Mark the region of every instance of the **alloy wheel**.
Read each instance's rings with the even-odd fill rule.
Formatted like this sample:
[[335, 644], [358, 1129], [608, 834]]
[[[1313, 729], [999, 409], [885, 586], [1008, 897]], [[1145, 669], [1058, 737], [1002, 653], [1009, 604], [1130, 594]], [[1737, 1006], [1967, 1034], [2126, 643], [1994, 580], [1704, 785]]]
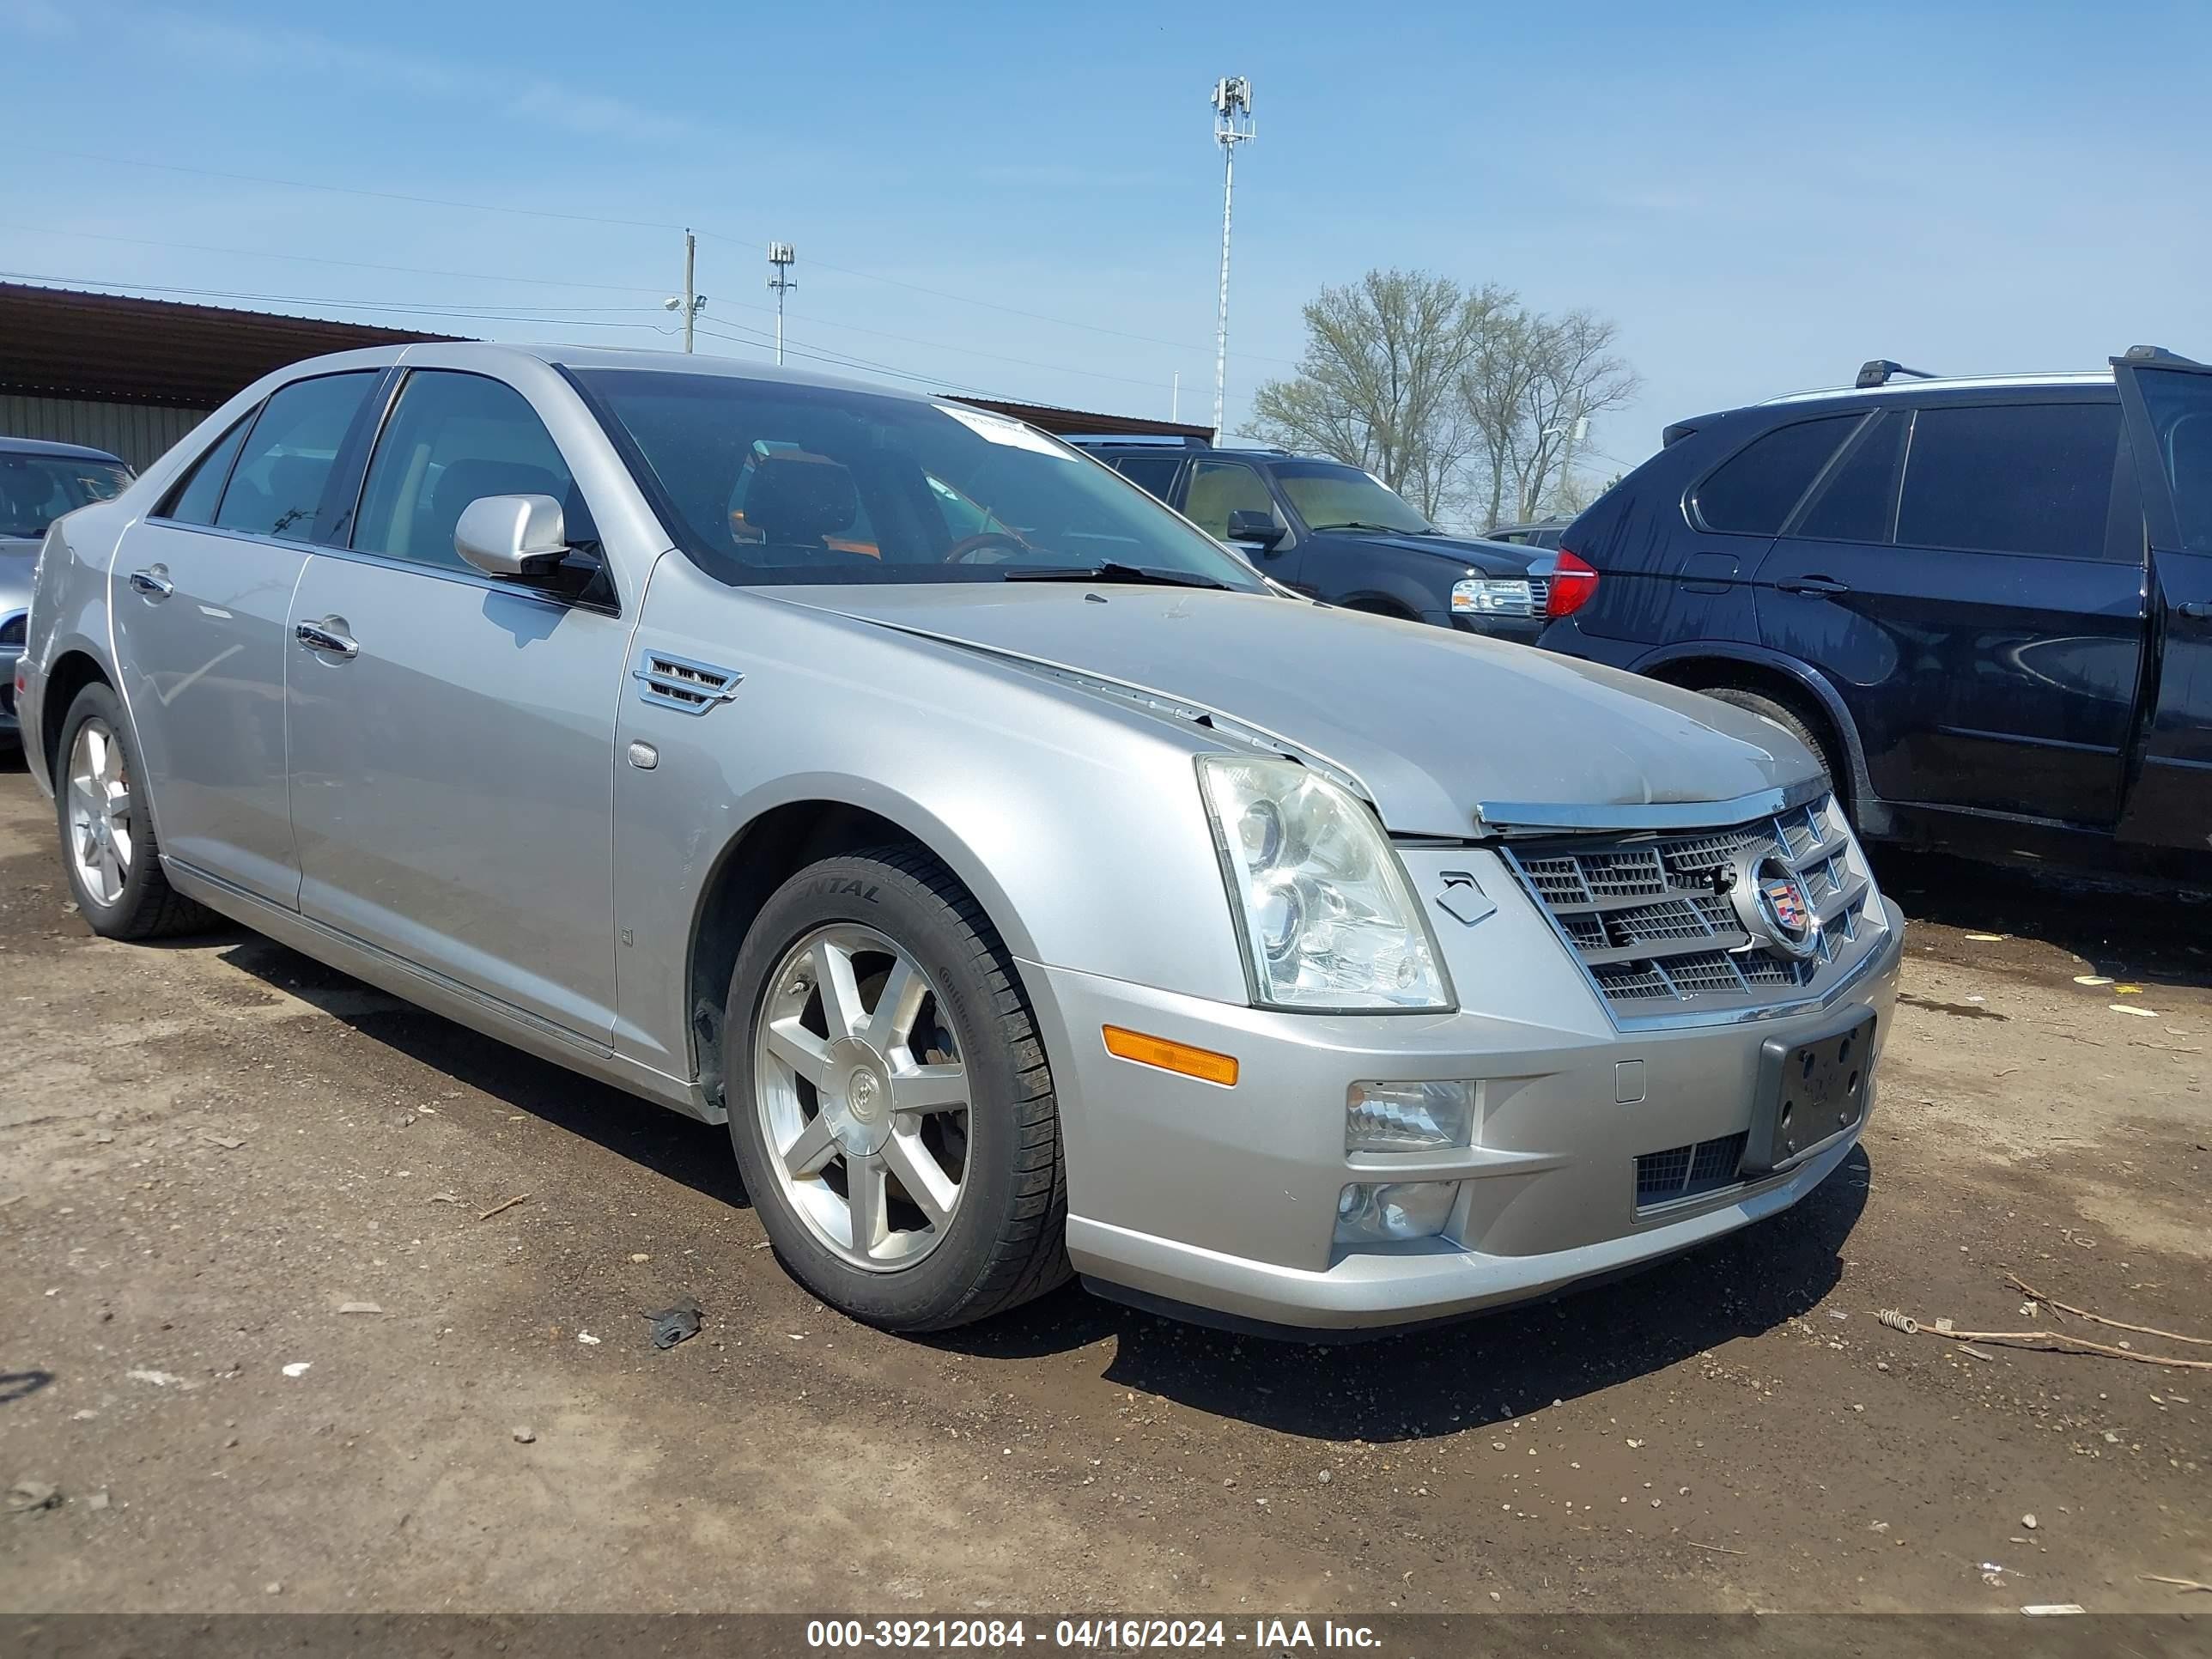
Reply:
[[937, 988], [909, 953], [886, 935], [858, 924], [839, 923], [813, 930], [791, 945], [770, 977], [755, 1034], [756, 1105], [777, 1182], [809, 1230], [843, 1261], [867, 1270], [890, 1271], [912, 1266], [941, 1243], [962, 1199], [967, 1171], [969, 1097], [967, 1071]]
[[129, 879], [135, 846], [132, 795], [125, 756], [113, 730], [103, 720], [94, 717], [81, 724], [72, 745], [67, 778], [70, 857], [84, 891], [103, 907], [117, 904]]

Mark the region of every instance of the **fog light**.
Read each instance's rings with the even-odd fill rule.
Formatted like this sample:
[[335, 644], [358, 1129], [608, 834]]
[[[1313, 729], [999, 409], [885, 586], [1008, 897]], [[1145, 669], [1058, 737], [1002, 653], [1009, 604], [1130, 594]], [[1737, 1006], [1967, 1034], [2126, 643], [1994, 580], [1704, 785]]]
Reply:
[[1472, 1083], [1455, 1081], [1410, 1082], [1364, 1082], [1353, 1084], [1348, 1094], [1345, 1145], [1347, 1152], [1397, 1152], [1454, 1149], [1468, 1146], [1475, 1089]]
[[1334, 1238], [1339, 1244], [1366, 1244], [1424, 1238], [1441, 1232], [1449, 1219], [1457, 1193], [1456, 1182], [1400, 1182], [1396, 1183], [1352, 1183], [1341, 1189]]

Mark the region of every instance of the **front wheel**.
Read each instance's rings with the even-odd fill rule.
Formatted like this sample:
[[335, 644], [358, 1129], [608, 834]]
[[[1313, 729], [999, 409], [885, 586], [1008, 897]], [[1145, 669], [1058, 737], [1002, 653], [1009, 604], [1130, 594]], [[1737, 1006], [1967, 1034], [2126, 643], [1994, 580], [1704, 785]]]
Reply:
[[729, 1127], [744, 1182], [779, 1255], [811, 1291], [857, 1319], [889, 1329], [921, 1331], [969, 1323], [1031, 1298], [1066, 1279], [1065, 1182], [1052, 1080], [1030, 1007], [1004, 946], [973, 899], [935, 860], [915, 849], [884, 848], [823, 860], [799, 872], [772, 896], [750, 931], [732, 974], [727, 1010]]

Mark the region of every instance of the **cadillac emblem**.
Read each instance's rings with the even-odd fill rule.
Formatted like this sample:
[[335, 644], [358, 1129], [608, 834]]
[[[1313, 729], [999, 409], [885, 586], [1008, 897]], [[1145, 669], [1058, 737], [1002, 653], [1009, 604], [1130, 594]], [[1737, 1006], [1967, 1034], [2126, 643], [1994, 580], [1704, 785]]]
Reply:
[[1820, 940], [1820, 929], [1803, 879], [1775, 854], [1747, 853], [1740, 861], [1725, 894], [1732, 901], [1740, 921], [1753, 941], [1791, 960], [1806, 960], [1817, 954]]

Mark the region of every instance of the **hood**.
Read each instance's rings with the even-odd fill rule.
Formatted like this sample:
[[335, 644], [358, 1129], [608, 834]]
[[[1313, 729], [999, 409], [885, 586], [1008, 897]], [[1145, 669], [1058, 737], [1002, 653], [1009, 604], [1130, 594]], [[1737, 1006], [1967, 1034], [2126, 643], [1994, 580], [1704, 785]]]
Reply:
[[1574, 823], [1601, 808], [1646, 809], [1652, 826], [1708, 822], [1692, 808], [1801, 785], [1819, 776], [1813, 757], [1780, 728], [1726, 703], [1529, 647], [1256, 594], [1068, 584], [953, 584], [777, 588], [775, 598], [1051, 668], [1075, 671], [1196, 704], [1333, 763], [1363, 785], [1387, 826], [1395, 833], [1464, 838], [1503, 823]]
[[1472, 568], [1486, 574], [1509, 578], [1524, 576], [1535, 564], [1555, 556], [1547, 550], [1468, 538], [1337, 530], [1310, 532], [1316, 537], [1354, 538], [1365, 546], [1385, 546], [1393, 550], [1434, 556], [1462, 568]]

